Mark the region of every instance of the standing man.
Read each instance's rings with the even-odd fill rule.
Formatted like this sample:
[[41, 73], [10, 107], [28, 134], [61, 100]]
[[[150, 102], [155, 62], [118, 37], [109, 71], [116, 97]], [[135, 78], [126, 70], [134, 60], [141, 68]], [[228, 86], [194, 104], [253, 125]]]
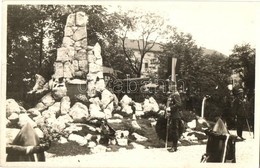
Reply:
[[241, 88], [237, 90], [237, 95], [233, 102], [233, 106], [232, 110], [234, 115], [235, 113], [235, 119], [237, 127], [237, 135], [241, 140], [245, 140], [245, 138], [243, 138], [242, 134], [244, 126], [245, 126], [248, 115], [247, 112], [247, 102], [244, 96], [244, 92], [242, 88]]
[[171, 87], [172, 92], [169, 96], [167, 100], [167, 107], [166, 111], [168, 112], [168, 117], [170, 117], [170, 129], [172, 132], [172, 137], [173, 141], [172, 148], [168, 151], [173, 152], [177, 151], [177, 145], [178, 141], [181, 136], [183, 127], [182, 126], [181, 115], [180, 111], [182, 104], [180, 95], [176, 88], [176, 85], [172, 85], [172, 89]]

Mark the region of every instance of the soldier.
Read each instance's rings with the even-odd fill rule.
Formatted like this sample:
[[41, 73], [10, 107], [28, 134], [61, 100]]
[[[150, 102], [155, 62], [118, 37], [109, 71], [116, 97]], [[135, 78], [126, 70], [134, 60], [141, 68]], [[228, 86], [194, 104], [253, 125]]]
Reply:
[[176, 88], [176, 85], [173, 85], [172, 89], [172, 93], [170, 93], [170, 94], [167, 101], [167, 107], [166, 111], [168, 112], [168, 117], [170, 117], [170, 125], [169, 123], [172, 132], [173, 140], [172, 148], [168, 151], [173, 152], [177, 151], [177, 145], [178, 141], [181, 136], [182, 132], [182, 125], [181, 116], [182, 118], [180, 111], [182, 104], [181, 100], [180, 95]]
[[233, 102], [233, 106], [232, 110], [234, 115], [235, 113], [235, 119], [237, 127], [237, 135], [241, 140], [245, 140], [242, 135], [244, 125], [246, 124], [247, 116], [248, 116], [247, 111], [247, 102], [244, 96], [244, 92], [242, 88], [240, 89], [238, 89], [236, 98], [235, 98]]

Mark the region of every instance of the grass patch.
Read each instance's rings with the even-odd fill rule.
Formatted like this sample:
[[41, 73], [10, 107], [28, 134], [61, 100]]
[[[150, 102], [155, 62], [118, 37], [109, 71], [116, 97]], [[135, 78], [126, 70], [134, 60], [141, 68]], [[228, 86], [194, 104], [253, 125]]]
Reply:
[[55, 156], [74, 156], [82, 154], [89, 154], [90, 150], [85, 146], [81, 146], [77, 143], [72, 141], [70, 141], [64, 144], [61, 144], [55, 141], [53, 143], [52, 141], [51, 148], [46, 152], [53, 154], [55, 154]]

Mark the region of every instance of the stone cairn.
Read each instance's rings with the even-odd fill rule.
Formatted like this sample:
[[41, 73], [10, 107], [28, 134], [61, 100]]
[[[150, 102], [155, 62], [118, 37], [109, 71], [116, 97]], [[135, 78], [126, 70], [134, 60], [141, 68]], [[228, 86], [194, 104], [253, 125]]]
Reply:
[[[11, 143], [7, 140], [13, 139], [21, 127], [28, 122], [34, 127], [39, 127], [36, 131], [41, 138], [44, 134], [39, 128], [48, 126], [51, 130], [51, 134], [60, 134], [59, 143], [65, 143], [69, 141], [76, 141], [79, 145], [91, 147], [91, 153], [108, 150], [105, 146], [100, 146], [99, 143], [102, 133], [102, 126], [94, 126], [98, 119], [107, 119], [108, 124], [121, 123], [125, 117], [121, 114], [128, 116], [133, 113], [130, 103], [133, 104], [133, 100], [126, 95], [119, 101], [115, 95], [105, 88], [105, 83], [103, 77], [103, 68], [102, 63], [101, 48], [98, 43], [93, 46], [87, 46], [87, 26], [88, 19], [84, 12], [78, 12], [68, 16], [64, 32], [64, 36], [61, 48], [57, 48], [57, 57], [54, 66], [54, 73], [51, 80], [47, 82], [42, 76], [36, 74], [36, 83], [32, 90], [27, 94], [43, 94], [42, 98], [38, 102], [35, 107], [26, 110], [12, 99], [7, 99], [6, 110], [7, 143]], [[154, 111], [160, 113], [159, 104], [152, 98], [145, 100], [143, 104], [135, 102], [136, 111], [132, 118], [127, 118], [133, 129], [137, 130], [141, 129], [135, 117], [141, 117], [146, 112]], [[144, 148], [145, 147], [135, 142], [147, 141], [148, 139], [136, 133], [129, 134], [129, 130], [115, 130], [115, 141], [109, 142], [123, 147], [129, 146], [128, 139], [131, 135], [137, 141], [130, 143], [135, 148]], [[71, 103], [71, 98], [68, 94], [67, 84], [86, 84], [86, 90], [81, 92], [85, 97], [84, 101]], [[156, 118], [151, 121], [151, 126], [155, 126]], [[112, 114], [116, 107], [119, 112]], [[82, 130], [88, 130], [87, 133], [82, 134]], [[96, 96], [97, 92], [101, 92], [101, 96]], [[48, 91], [47, 95], [44, 91]]]

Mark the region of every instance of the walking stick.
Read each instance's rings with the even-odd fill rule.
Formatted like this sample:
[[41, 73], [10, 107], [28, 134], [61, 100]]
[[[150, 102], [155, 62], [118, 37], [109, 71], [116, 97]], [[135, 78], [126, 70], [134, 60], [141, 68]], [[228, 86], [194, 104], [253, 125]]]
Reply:
[[250, 137], [251, 136], [252, 138], [251, 131], [248, 120], [246, 117], [246, 121], [248, 128]]
[[[169, 126], [168, 127], [169, 123], [169, 117], [165, 116], [167, 117], [166, 130], [166, 134], [165, 147], [167, 149], [168, 138], [168, 134]], [[166, 112], [167, 114], [167, 111]]]

